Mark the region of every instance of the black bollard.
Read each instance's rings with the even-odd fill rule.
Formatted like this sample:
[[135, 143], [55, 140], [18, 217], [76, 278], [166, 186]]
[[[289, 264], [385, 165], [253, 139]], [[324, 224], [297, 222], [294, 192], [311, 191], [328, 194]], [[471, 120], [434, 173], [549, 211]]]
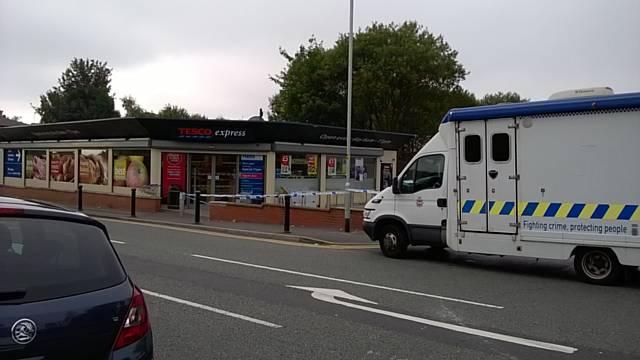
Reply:
[[77, 194], [77, 199], [78, 203], [77, 207], [78, 211], [83, 211], [83, 187], [82, 185], [78, 185]]
[[131, 191], [131, 204], [130, 208], [131, 213], [131, 217], [136, 217], [136, 188], [132, 188]]
[[200, 191], [196, 191], [195, 196], [195, 224], [200, 224]]
[[285, 195], [284, 198], [285, 202], [284, 221], [284, 232], [289, 234], [290, 230], [290, 220], [291, 200], [291, 195]]

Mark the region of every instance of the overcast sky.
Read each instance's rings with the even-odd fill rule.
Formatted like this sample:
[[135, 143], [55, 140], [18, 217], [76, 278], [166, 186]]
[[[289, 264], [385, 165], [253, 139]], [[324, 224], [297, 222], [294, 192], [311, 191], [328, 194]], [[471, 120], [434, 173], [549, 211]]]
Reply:
[[[39, 121], [29, 104], [39, 104], [39, 95], [52, 87], [73, 57], [87, 57], [106, 61], [113, 70], [112, 90], [118, 99], [126, 95], [133, 95], [144, 108], [156, 111], [166, 103], [176, 104], [211, 117], [244, 118], [257, 114], [259, 108], [268, 109], [268, 100], [278, 89], [267, 77], [279, 72], [286, 64], [277, 51], [280, 46], [292, 53], [312, 35], [331, 46], [339, 33], [348, 31], [349, 0], [296, 0], [174, 1], [160, 0], [76, 1], [0, 0], [0, 108], [9, 116], [19, 115], [26, 122]], [[462, 86], [479, 96], [489, 92], [512, 90], [532, 99], [543, 99], [557, 90], [596, 86], [612, 86], [617, 93], [640, 91], [640, 0], [497, 0], [493, 1], [355, 0], [355, 26], [363, 28], [375, 21], [387, 23], [415, 20], [446, 40], [459, 54], [459, 60], [470, 73]]]

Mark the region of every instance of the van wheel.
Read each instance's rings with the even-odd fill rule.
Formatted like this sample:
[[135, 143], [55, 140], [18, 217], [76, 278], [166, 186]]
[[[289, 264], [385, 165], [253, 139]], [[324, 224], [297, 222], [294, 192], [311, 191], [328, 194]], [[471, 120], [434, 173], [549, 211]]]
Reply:
[[610, 285], [616, 283], [620, 278], [622, 274], [622, 267], [619, 263], [614, 253], [610, 249], [602, 248], [585, 248], [577, 250], [574, 261], [574, 268], [576, 272], [582, 280], [590, 283], [602, 285]]
[[382, 231], [380, 233], [381, 236], [379, 240], [380, 247], [383, 254], [388, 257], [393, 258], [400, 258], [404, 256], [406, 252], [408, 245], [404, 232], [398, 226], [389, 224], [383, 227]]

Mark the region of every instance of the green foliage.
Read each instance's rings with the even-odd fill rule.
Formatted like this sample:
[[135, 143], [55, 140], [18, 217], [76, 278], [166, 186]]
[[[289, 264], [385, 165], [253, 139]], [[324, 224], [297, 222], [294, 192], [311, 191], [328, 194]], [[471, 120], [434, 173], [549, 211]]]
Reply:
[[483, 98], [479, 100], [478, 105], [492, 105], [506, 103], [513, 103], [528, 102], [531, 100], [527, 98], [522, 98], [518, 93], [514, 92], [507, 92], [505, 93], [501, 92], [492, 93], [486, 94]]
[[42, 123], [50, 123], [64, 121], [72, 121], [103, 118], [118, 117], [119, 113], [114, 109], [114, 99], [110, 94], [111, 69], [107, 67], [107, 63], [96, 60], [74, 58], [58, 80], [58, 85], [40, 96], [40, 106], [34, 109], [40, 114]]
[[[450, 108], [468, 107], [486, 103], [524, 101], [518, 94], [512, 92], [488, 94], [480, 101], [471, 93], [461, 88], [460, 83], [468, 73], [457, 59], [458, 53], [445, 42], [442, 36], [436, 36], [415, 22], [405, 22], [399, 25], [392, 23], [388, 25], [375, 23], [354, 35], [353, 94], [352, 124], [354, 128], [411, 133], [419, 134], [417, 140], [408, 146], [406, 152], [413, 152], [437, 131], [442, 117]], [[346, 126], [347, 78], [348, 72], [348, 35], [342, 34], [331, 48], [312, 38], [293, 55], [280, 48], [280, 53], [288, 63], [279, 74], [270, 77], [281, 89], [271, 98], [269, 120], [274, 121], [286, 121], [341, 126]]]
[[[443, 115], [450, 107], [475, 105], [475, 97], [462, 89], [459, 84], [467, 74], [464, 68], [457, 60], [457, 52], [450, 47], [441, 36], [435, 36], [415, 22], [406, 22], [400, 25], [375, 23], [354, 35], [353, 113], [352, 124], [356, 128], [414, 133], [425, 136], [433, 135]], [[346, 112], [348, 35], [342, 34], [332, 48], [326, 48], [313, 37], [292, 56], [282, 49], [281, 53], [288, 63], [285, 69], [271, 79], [280, 86], [280, 91], [271, 100], [270, 120], [303, 122], [342, 126], [346, 126]]]
[[126, 117], [147, 118], [163, 118], [186, 119], [206, 119], [206, 116], [196, 113], [190, 114], [187, 110], [181, 107], [169, 104], [167, 104], [157, 113], [147, 111], [140, 106], [132, 96], [126, 96], [121, 99], [123, 108], [125, 109]]

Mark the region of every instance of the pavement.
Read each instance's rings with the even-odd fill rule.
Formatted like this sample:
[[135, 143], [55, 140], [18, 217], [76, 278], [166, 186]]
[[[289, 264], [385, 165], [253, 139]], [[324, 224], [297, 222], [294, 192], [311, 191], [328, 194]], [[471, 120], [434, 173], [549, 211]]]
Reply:
[[193, 228], [105, 218], [104, 222], [108, 228], [115, 248], [133, 281], [144, 291], [153, 331], [156, 359], [496, 359], [639, 359], [640, 281], [634, 280], [612, 287], [590, 285], [578, 281], [569, 262], [475, 255], [411, 248], [406, 259], [398, 260], [386, 258], [375, 248], [341, 248], [206, 231]]
[[90, 216], [104, 218], [114, 218], [124, 220], [129, 220], [159, 224], [184, 226], [197, 229], [238, 235], [255, 236], [277, 240], [299, 242], [330, 246], [334, 245], [351, 246], [376, 246], [363, 231], [355, 231], [348, 233], [329, 229], [304, 227], [292, 225], [289, 233], [285, 233], [282, 225], [213, 220], [209, 220], [208, 206], [202, 206], [200, 224], [195, 225], [195, 215], [193, 209], [186, 209], [182, 212], [164, 207], [158, 212], [136, 212], [136, 218], [131, 218], [129, 210], [119, 210], [107, 208], [84, 208], [83, 212]]

